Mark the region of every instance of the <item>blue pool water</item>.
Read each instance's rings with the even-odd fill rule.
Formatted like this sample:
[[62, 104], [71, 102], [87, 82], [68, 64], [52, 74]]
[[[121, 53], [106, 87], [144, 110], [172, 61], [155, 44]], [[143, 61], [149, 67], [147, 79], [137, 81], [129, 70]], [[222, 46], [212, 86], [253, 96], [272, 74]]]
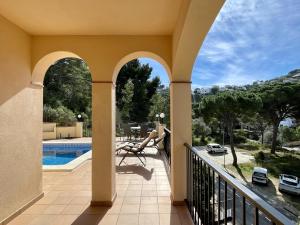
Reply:
[[69, 162], [91, 150], [91, 144], [89, 143], [44, 143], [43, 146], [43, 165], [63, 165]]

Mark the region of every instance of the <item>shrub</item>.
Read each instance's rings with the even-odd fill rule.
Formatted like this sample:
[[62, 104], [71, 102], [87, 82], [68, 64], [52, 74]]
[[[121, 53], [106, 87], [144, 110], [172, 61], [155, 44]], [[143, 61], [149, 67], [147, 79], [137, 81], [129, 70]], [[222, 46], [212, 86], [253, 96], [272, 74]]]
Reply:
[[58, 125], [66, 126], [70, 125], [77, 121], [75, 114], [70, 110], [64, 106], [60, 106], [56, 108], [53, 108], [50, 106], [45, 105], [43, 109], [44, 111], [44, 121], [47, 122], [54, 122], [60, 124]]
[[234, 137], [234, 141], [236, 144], [245, 143], [247, 140], [248, 139], [244, 136], [239, 135], [235, 135]]
[[195, 146], [200, 146], [200, 138], [198, 138], [194, 136], [193, 135], [192, 141], [192, 145]]
[[264, 152], [262, 151], [260, 151], [254, 155], [256, 161], [264, 161], [266, 157], [265, 156]]

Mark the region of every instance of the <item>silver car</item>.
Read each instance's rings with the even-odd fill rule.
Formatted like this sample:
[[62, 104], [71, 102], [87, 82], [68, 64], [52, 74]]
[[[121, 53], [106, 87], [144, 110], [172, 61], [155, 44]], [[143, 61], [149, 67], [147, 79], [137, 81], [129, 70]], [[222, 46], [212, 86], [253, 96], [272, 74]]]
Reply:
[[287, 192], [293, 194], [300, 195], [300, 181], [298, 177], [292, 175], [282, 174], [279, 177], [279, 191]]
[[257, 183], [266, 184], [267, 186], [268, 180], [268, 172], [266, 168], [258, 167], [254, 167], [252, 175], [252, 183]]
[[227, 153], [227, 149], [224, 147], [218, 144], [212, 143], [213, 144], [208, 144], [206, 148], [209, 154], [210, 153]]

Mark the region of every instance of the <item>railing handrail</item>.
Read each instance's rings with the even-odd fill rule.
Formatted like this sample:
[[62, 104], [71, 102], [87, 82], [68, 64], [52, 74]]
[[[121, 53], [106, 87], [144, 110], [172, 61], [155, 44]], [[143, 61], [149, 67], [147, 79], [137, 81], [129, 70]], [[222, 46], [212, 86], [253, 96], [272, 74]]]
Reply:
[[200, 155], [196, 149], [190, 145], [186, 143], [185, 142], [185, 147], [194, 153], [199, 157], [217, 173], [221, 175], [222, 179], [232, 186], [232, 187], [238, 191], [249, 201], [262, 212], [267, 216], [274, 222], [277, 224], [288, 225], [293, 225], [296, 223], [294, 223], [284, 215], [252, 191], [241, 183], [240, 181], [234, 178], [230, 175], [219, 165], [210, 159], [206, 156], [202, 155]]

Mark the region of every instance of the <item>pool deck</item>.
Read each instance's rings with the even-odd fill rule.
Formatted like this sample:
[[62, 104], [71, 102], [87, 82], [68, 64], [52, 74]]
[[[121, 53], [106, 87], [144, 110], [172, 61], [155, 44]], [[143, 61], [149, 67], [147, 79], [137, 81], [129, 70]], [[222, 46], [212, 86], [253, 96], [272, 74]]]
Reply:
[[91, 195], [91, 160], [87, 160], [72, 172], [43, 172], [43, 188], [45, 196], [9, 223], [9, 225], [147, 225], [193, 225], [186, 206], [172, 206], [170, 199], [170, 185], [163, 158], [154, 148], [146, 148], [146, 167], [142, 166], [136, 157], [128, 157], [121, 166], [117, 166], [123, 155], [123, 153], [116, 156], [116, 185], [117, 197], [112, 207], [90, 207]]

